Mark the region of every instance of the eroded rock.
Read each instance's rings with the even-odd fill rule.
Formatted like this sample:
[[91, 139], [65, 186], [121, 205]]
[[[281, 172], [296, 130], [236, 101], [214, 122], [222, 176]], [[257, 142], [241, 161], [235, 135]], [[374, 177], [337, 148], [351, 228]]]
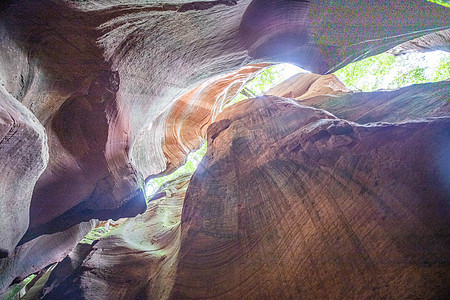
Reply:
[[[20, 242], [22, 247], [44, 235], [68, 230], [93, 218], [104, 219], [136, 215], [145, 209], [142, 173], [162, 173], [165, 167], [177, 166], [189, 149], [195, 148], [189, 135], [190, 127], [173, 121], [185, 107], [179, 98], [213, 76], [234, 71], [250, 63], [271, 62], [292, 62], [319, 73], [330, 72], [352, 62], [384, 51], [398, 44], [424, 34], [449, 29], [448, 11], [432, 3], [422, 1], [394, 2], [348, 1], [339, 5], [332, 1], [209, 1], [165, 3], [127, 1], [41, 1], [13, 1], [0, 9], [0, 82], [6, 92], [30, 110], [47, 130], [50, 159], [46, 169], [34, 187], [30, 210], [29, 229]], [[12, 248], [23, 233], [26, 219], [20, 218], [18, 232], [5, 232], [6, 245], [3, 255]], [[148, 151], [161, 154], [145, 160], [133, 155], [133, 147], [142, 145], [141, 140], [148, 140]], [[201, 115], [206, 119], [194, 124], [208, 124], [213, 115], [199, 109], [183, 120], [194, 120]], [[232, 78], [222, 90], [235, 89], [242, 78], [238, 76], [237, 81]], [[7, 179], [6, 185], [19, 181], [19, 185], [25, 182], [15, 177]], [[23, 270], [36, 270], [31, 262]], [[182, 127], [161, 130], [165, 125]], [[221, 122], [222, 130], [232, 123]], [[153, 126], [159, 130], [142, 131]], [[240, 147], [240, 141], [235, 141], [233, 147]], [[151, 163], [144, 171], [142, 163]], [[76, 239], [69, 238], [72, 247]], [[13, 278], [4, 272], [5, 278]], [[196, 134], [192, 140], [199, 140]]]
[[0, 88], [0, 184], [1, 188], [0, 203], [0, 218], [2, 223], [0, 227], [0, 260], [11, 254], [28, 228], [30, 203], [34, 186], [40, 175], [43, 171], [48, 161], [48, 147], [44, 128], [28, 109], [10, 95], [1, 85]]
[[79, 224], [63, 232], [59, 232], [51, 235], [43, 235], [15, 248], [14, 252], [7, 258], [0, 260], [0, 294], [13, 282], [19, 282], [31, 274], [35, 273], [56, 262], [62, 261], [88, 232], [97, 225], [99, 221], [94, 220]]
[[122, 225], [92, 245], [81, 244], [61, 263], [53, 271], [42, 294], [42, 299], [143, 299], [167, 299], [171, 292], [176, 271], [181, 231], [181, 214], [185, 192], [192, 174], [186, 174], [164, 185], [155, 195], [149, 205], [149, 209], [143, 214], [127, 221]]
[[438, 118], [399, 124], [385, 123], [362, 125], [339, 119], [324, 111], [300, 105], [294, 101], [267, 96], [241, 102], [225, 110], [208, 129], [208, 152], [193, 177], [187, 192], [182, 217], [182, 239], [177, 272], [172, 298], [241, 299], [394, 298], [443, 298], [449, 291], [447, 282], [450, 272], [447, 262], [450, 256], [449, 191], [440, 170], [443, 141], [449, 138], [450, 118]]
[[301, 101], [300, 104], [326, 110], [340, 118], [362, 124], [373, 122], [395, 122], [408, 121], [430, 117], [442, 117], [450, 115], [449, 95], [450, 89], [449, 81], [418, 84], [394, 90], [382, 90], [371, 92], [351, 92], [334, 74], [320, 75], [312, 73], [298, 73], [265, 93], [265, 94], [281, 97], [294, 98]]

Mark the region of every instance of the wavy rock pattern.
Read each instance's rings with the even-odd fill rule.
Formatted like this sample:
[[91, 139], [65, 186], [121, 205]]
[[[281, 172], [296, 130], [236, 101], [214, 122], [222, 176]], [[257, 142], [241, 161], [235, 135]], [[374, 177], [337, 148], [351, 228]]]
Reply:
[[[31, 174], [6, 178], [1, 187], [17, 183], [23, 197], [16, 200], [17, 193], [10, 193], [0, 204], [20, 203], [20, 208], [0, 212], [8, 219], [1, 227], [1, 256], [10, 255], [18, 239], [22, 254], [36, 240], [46, 237], [48, 246], [56, 242], [73, 246], [76, 241], [70, 236], [63, 238], [71, 229], [91, 220], [134, 216], [144, 211], [146, 207], [142, 186], [144, 177], [178, 166], [189, 149], [194, 148], [199, 133], [191, 134], [190, 124], [209, 124], [217, 113], [195, 108], [201, 100], [180, 100], [182, 96], [214, 76], [235, 71], [246, 65], [264, 62], [292, 62], [318, 73], [330, 72], [351, 62], [385, 51], [399, 44], [425, 34], [448, 29], [450, 25], [447, 9], [428, 2], [397, 0], [388, 2], [348, 1], [337, 6], [335, 1], [310, 1], [262, 0], [172, 1], [166, 2], [124, 0], [104, 1], [13, 1], [0, 6], [0, 83], [2, 87], [2, 98], [11, 96], [32, 112], [45, 129], [48, 142], [49, 161], [43, 173], [39, 175], [45, 165], [45, 149], [41, 148], [42, 137], [24, 142], [21, 146], [32, 150], [36, 158]], [[247, 75], [237, 73], [225, 83], [232, 93]], [[34, 257], [39, 261], [58, 261], [68, 248], [56, 248], [51, 259]], [[18, 273], [22, 278], [26, 272], [3, 269], [1, 276], [9, 278]], [[7, 162], [21, 162], [24, 152], [17, 152]], [[208, 97], [220, 92], [212, 87], [201, 92]], [[31, 261], [24, 260], [24, 270], [37, 270]], [[193, 112], [190, 116], [179, 117], [181, 108]], [[220, 99], [205, 102], [211, 110]], [[147, 156], [142, 155], [142, 144], [152, 153]], [[17, 224], [17, 231], [3, 230]], [[29, 208], [29, 221], [23, 212]], [[80, 237], [81, 231], [72, 235]], [[31, 187], [33, 192], [29, 202]]]
[[28, 228], [30, 203], [33, 189], [36, 182], [48, 162], [48, 148], [44, 129], [31, 112], [16, 100], [0, 85], [0, 185], [2, 189], [0, 197], [0, 218], [4, 224], [0, 226], [0, 259], [8, 256], [14, 249]]
[[326, 110], [343, 119], [363, 124], [373, 122], [397, 122], [420, 119], [428, 117], [442, 117], [450, 115], [449, 95], [450, 91], [450, 81], [445, 81], [432, 83], [418, 84], [390, 91], [360, 92], [351, 92], [334, 74], [320, 75], [312, 73], [299, 73], [266, 92], [266, 94], [281, 97], [293, 98], [301, 100], [300, 104]]
[[165, 184], [156, 194], [150, 203], [150, 207], [145, 213], [127, 221], [117, 229], [113, 231], [92, 246], [80, 244], [63, 262], [56, 267], [43, 291], [42, 299], [102, 299], [166, 299], [170, 295], [176, 270], [181, 232], [180, 228], [181, 214], [185, 192], [192, 174], [187, 174]]
[[[200, 83], [214, 75], [234, 70], [255, 60], [291, 61], [317, 72], [325, 72], [358, 59], [381, 52], [401, 42], [449, 26], [445, 10], [431, 3], [413, 0], [406, 10], [402, 1], [390, 3], [399, 14], [393, 15], [380, 3], [373, 6], [361, 2], [335, 7], [330, 3], [299, 1], [224, 1], [178, 2], [173, 4], [137, 3], [132, 1], [60, 2], [43, 0], [16, 4], [3, 11], [0, 26], [2, 36], [0, 69], [5, 89], [32, 111], [47, 130], [50, 150], [50, 159], [47, 169], [36, 184], [31, 205], [29, 230], [22, 243], [42, 234], [65, 230], [78, 223], [92, 218], [119, 217], [134, 215], [144, 210], [141, 171], [134, 166], [152, 162], [147, 170], [161, 172], [170, 162], [162, 155], [144, 159], [137, 157], [130, 159], [134, 145], [144, 144], [139, 140], [150, 140], [150, 150], [160, 148], [165, 134], [158, 129], [164, 127], [165, 122], [158, 124], [173, 108], [177, 99]], [[363, 26], [364, 30], [352, 30], [352, 35], [342, 40], [342, 31]], [[151, 127], [158, 128], [157, 133], [139, 135], [142, 129]], [[177, 165], [183, 159], [177, 156], [173, 165]], [[362, 18], [351, 18], [351, 14], [358, 15]], [[357, 20], [355, 25], [348, 20]]]
[[316, 96], [333, 95], [337, 95], [351, 92], [334, 74], [322, 75], [311, 73], [300, 73], [295, 75], [269, 90], [264, 94], [282, 97], [300, 99], [312, 98]]
[[208, 152], [192, 179], [186, 195], [182, 218], [182, 240], [176, 279], [172, 299], [238, 299], [399, 298], [442, 298], [449, 293], [450, 225], [449, 194], [439, 161], [449, 149], [441, 142], [449, 139], [450, 118], [441, 118], [398, 124], [373, 124], [363, 126], [337, 118], [327, 112], [300, 105], [291, 100], [267, 96], [244, 101], [224, 110], [208, 130]]
[[363, 124], [373, 122], [394, 122], [411, 121], [431, 117], [443, 117], [450, 116], [450, 107], [449, 103], [450, 81], [442, 81], [442, 82], [419, 84], [406, 87], [391, 91], [378, 91], [367, 93], [355, 93], [330, 96], [319, 95], [308, 99], [304, 99], [301, 104], [326, 110], [341, 118]]
[[450, 29], [448, 29], [426, 35], [401, 44], [388, 51], [390, 53], [394, 55], [398, 55], [410, 52], [418, 51], [419, 52], [426, 52], [439, 50], [444, 51], [450, 52]]
[[[208, 152], [195, 174], [189, 187], [183, 212], [182, 237], [179, 232], [167, 235], [167, 219], [178, 224], [186, 179], [167, 184], [166, 188], [157, 192], [151, 204], [152, 209], [142, 216], [127, 221], [127, 225], [101, 240], [81, 258], [75, 256], [74, 260], [83, 263], [63, 275], [54, 273], [46, 299], [57, 299], [62, 295], [69, 298], [96, 299], [175, 299], [196, 298], [249, 299], [399, 297], [439, 298], [447, 294], [446, 286], [449, 270], [446, 262], [450, 257], [448, 223], [449, 209], [450, 177], [444, 168], [450, 122], [449, 118], [437, 118], [398, 124], [378, 123], [361, 126], [338, 118], [324, 111], [304, 106], [293, 100], [269, 96], [250, 100], [226, 109], [208, 129]], [[378, 116], [385, 117], [392, 102], [408, 99], [409, 92], [390, 91], [377, 94], [377, 99], [386, 98], [385, 104], [378, 109]], [[361, 110], [355, 93], [348, 103]], [[161, 206], [171, 199], [176, 200], [179, 206]], [[154, 259], [162, 252], [165, 256], [163, 260]], [[405, 89], [416, 90], [416, 85]]]
[[84, 236], [98, 224], [98, 221], [94, 220], [79, 224], [63, 232], [59, 232], [51, 235], [44, 235], [15, 248], [14, 252], [7, 258], [0, 260], [0, 299], [6, 295], [1, 293], [13, 282], [19, 282], [28, 276], [43, 269], [52, 264], [63, 260]]
[[[148, 138], [139, 138], [133, 148], [132, 156], [136, 161], [138, 167], [146, 176], [159, 173], [168, 175], [185, 162], [185, 157], [193, 150], [198, 149], [206, 138], [206, 130], [216, 116], [240, 91], [245, 84], [270, 64], [258, 64], [245, 66], [235, 71], [222, 75], [217, 76], [201, 84], [191, 91], [180, 97], [165, 115], [159, 118], [149, 127], [140, 132], [140, 136]], [[154, 143], [154, 140], [147, 137], [158, 135], [162, 135], [162, 141], [160, 145]], [[154, 168], [155, 161], [166, 162], [158, 169]]]

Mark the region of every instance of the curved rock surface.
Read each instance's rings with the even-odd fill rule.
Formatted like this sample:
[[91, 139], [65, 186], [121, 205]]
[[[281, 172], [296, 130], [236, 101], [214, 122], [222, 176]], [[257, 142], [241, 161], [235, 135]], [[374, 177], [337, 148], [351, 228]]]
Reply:
[[327, 112], [300, 105], [291, 100], [267, 96], [244, 101], [224, 110], [208, 130], [208, 152], [193, 177], [187, 192], [182, 217], [182, 241], [172, 299], [289, 299], [410, 298], [442, 298], [449, 294], [450, 224], [450, 191], [440, 168], [448, 149], [443, 141], [449, 140], [450, 118], [438, 118], [399, 124], [371, 124], [363, 126], [337, 118]]
[[181, 214], [186, 190], [192, 174], [187, 174], [167, 183], [155, 194], [149, 205], [149, 209], [145, 213], [127, 221], [122, 225], [97, 242], [92, 246], [81, 244], [61, 263], [53, 271], [41, 295], [42, 299], [154, 299], [167, 299], [171, 292], [176, 271], [181, 231]]
[[[15, 0], [0, 5], [0, 83], [2, 87], [2, 108], [4, 95], [13, 102], [19, 102], [32, 112], [45, 129], [48, 142], [49, 161], [43, 173], [39, 175], [45, 165], [45, 150], [41, 146], [40, 130], [25, 119], [23, 128], [35, 128], [38, 136], [19, 145], [33, 150], [33, 172], [6, 178], [5, 187], [14, 183], [23, 190], [18, 200], [18, 193], [10, 193], [0, 204], [20, 203], [20, 208], [1, 210], [0, 216], [8, 218], [0, 232], [1, 256], [10, 255], [18, 239], [20, 246], [13, 251], [28, 253], [26, 249], [41, 238], [48, 238], [46, 246], [56, 242], [74, 246], [82, 231], [63, 238], [66, 233], [92, 219], [106, 219], [137, 215], [146, 209], [143, 185], [145, 177], [177, 166], [189, 150], [194, 148], [200, 132], [191, 135], [191, 124], [209, 124], [217, 113], [195, 108], [201, 100], [181, 100], [185, 94], [216, 75], [238, 72], [218, 90], [213, 87], [204, 91], [209, 109], [215, 108], [222, 99], [213, 94], [220, 90], [234, 93], [250, 74], [239, 74], [238, 69], [250, 64], [265, 62], [291, 62], [318, 73], [329, 73], [351, 62], [385, 51], [399, 44], [426, 34], [449, 29], [448, 9], [426, 1], [347, 1], [338, 5], [336, 1], [241, 0], [193, 1], [136, 1], [132, 0], [88, 1]], [[57, 257], [67, 252], [69, 247], [55, 248], [52, 259], [45, 259], [44, 253], [39, 261], [58, 261]], [[2, 269], [3, 278], [24, 277], [26, 272]], [[18, 151], [7, 162], [23, 162], [24, 153]], [[24, 271], [38, 268], [25, 259]], [[179, 109], [190, 110], [192, 114], [181, 118]], [[152, 152], [147, 156], [139, 154], [144, 146]], [[29, 221], [25, 216], [29, 206]], [[11, 120], [7, 117], [6, 124], [11, 125]], [[14, 232], [8, 229], [15, 224]], [[32, 188], [31, 204], [29, 197]]]
[[[261, 71], [270, 65], [265, 63], [245, 66], [235, 71], [214, 77], [204, 82], [191, 91], [185, 94], [177, 100], [167, 113], [161, 116], [150, 126], [141, 131], [133, 147], [132, 156], [136, 162], [137, 167], [147, 176], [155, 174], [169, 174], [185, 162], [185, 157], [193, 150], [198, 149], [206, 138], [206, 129], [214, 120], [216, 116], [240, 91], [244, 85]], [[155, 165], [158, 160], [162, 163], [156, 170]], [[154, 140], [161, 140], [161, 144], [155, 144]]]
[[[396, 124], [380, 123], [361, 125], [340, 119], [324, 111], [304, 106], [293, 100], [267, 96], [249, 100], [226, 109], [208, 129], [208, 151], [189, 185], [182, 220], [183, 235], [167, 232], [174, 230], [169, 221], [179, 225], [181, 205], [188, 178], [178, 179], [156, 193], [147, 213], [133, 219], [80, 255], [76, 254], [70, 260], [79, 261], [77, 268], [55, 273], [47, 288], [46, 299], [57, 299], [61, 296], [80, 299], [155, 299], [166, 298], [181, 299], [199, 298], [240, 299], [332, 298], [393, 297], [441, 298], [448, 292], [446, 281], [450, 273], [447, 262], [450, 257], [449, 240], [449, 214], [450, 176], [445, 169], [450, 125], [450, 118], [433, 118]], [[394, 91], [379, 93], [387, 98], [385, 103], [396, 102], [398, 97], [388, 97]], [[166, 206], [166, 201], [176, 200], [178, 205]], [[357, 102], [349, 101], [349, 105], [359, 107]], [[162, 253], [165, 259], [154, 258]]]
[[30, 202], [35, 183], [46, 166], [48, 159], [48, 152], [47, 141], [44, 129], [31, 112], [15, 99], [0, 85], [0, 185], [1, 189], [0, 202], [0, 219], [2, 223], [0, 227], [0, 259], [8, 256], [14, 249], [28, 228]]
[[[351, 62], [386, 50], [399, 43], [449, 26], [446, 9], [435, 4], [421, 1], [411, 1], [406, 7], [403, 1], [395, 1], [388, 4], [356, 1], [336, 6], [333, 2], [279, 1], [212, 1], [164, 3], [123, 1], [100, 1], [90, 2], [41, 0], [37, 1], [12, 2], [11, 6], [2, 12], [0, 23], [2, 57], [0, 64], [1, 81], [8, 92], [19, 100], [34, 113], [47, 130], [50, 150], [50, 160], [47, 168], [36, 184], [31, 204], [29, 230], [22, 243], [42, 234], [64, 230], [80, 222], [95, 218], [131, 216], [143, 211], [145, 207], [141, 171], [134, 166], [141, 164], [137, 158], [130, 160], [133, 146], [139, 144], [138, 135], [143, 128], [151, 126], [169, 112], [179, 97], [213, 75], [234, 70], [255, 60], [291, 61], [317, 72], [327, 72]], [[161, 171], [167, 164], [164, 156], [158, 156], [149, 169]], [[157, 134], [152, 136], [140, 135], [139, 139], [150, 139], [155, 150], [161, 143], [161, 136]], [[353, 32], [342, 40], [342, 32]], [[387, 13], [393, 9], [400, 13], [394, 15]]]
[[388, 51], [388, 52], [394, 55], [398, 55], [416, 51], [421, 52], [426, 52], [439, 50], [444, 51], [450, 52], [450, 30], [448, 29], [426, 35], [401, 44]]
[[51, 235], [44, 235], [37, 238], [20, 246], [16, 247], [15, 251], [7, 258], [0, 260], [0, 299], [5, 296], [2, 292], [13, 282], [15, 283], [19, 282], [28, 276], [41, 270], [52, 264], [62, 261], [72, 250], [83, 237], [99, 223], [93, 219], [92, 221], [79, 224], [65, 231], [56, 233]]
[[326, 110], [341, 118], [363, 124], [374, 122], [394, 122], [411, 121], [431, 117], [443, 117], [450, 116], [450, 100], [449, 96], [450, 90], [450, 81], [443, 81], [432, 83], [418, 84], [391, 91], [387, 91], [363, 92], [337, 95], [333, 96], [319, 95], [306, 99], [300, 102], [301, 104]]
[[337, 95], [345, 93], [352, 93], [334, 74], [322, 75], [311, 73], [300, 73], [295, 75], [269, 90], [264, 94], [282, 97], [300, 99], [312, 98], [316, 96], [333, 95]]
[[266, 92], [266, 95], [291, 98], [301, 100], [300, 104], [326, 110], [343, 119], [352, 121], [362, 124], [373, 122], [397, 122], [420, 119], [428, 117], [442, 117], [450, 115], [449, 95], [450, 91], [450, 82], [446, 81], [413, 85], [395, 90], [382, 90], [371, 92], [351, 92], [334, 74], [320, 75], [312, 73], [300, 73], [290, 78]]

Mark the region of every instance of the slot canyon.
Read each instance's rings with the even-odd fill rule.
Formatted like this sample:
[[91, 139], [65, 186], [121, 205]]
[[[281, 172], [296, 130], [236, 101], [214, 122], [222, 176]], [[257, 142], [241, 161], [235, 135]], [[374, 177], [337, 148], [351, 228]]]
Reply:
[[[450, 299], [450, 79], [367, 92], [350, 89], [333, 73], [353, 63], [384, 53], [395, 56], [436, 51], [450, 52], [450, 1], [402, 0], [381, 1], [289, 0], [7, 0], [0, 6], [0, 300], [63, 299], [111, 300], [150, 299]], [[311, 72], [294, 75], [263, 94], [229, 105], [252, 79], [269, 67], [286, 62]], [[207, 142], [207, 150], [196, 171], [165, 182], [157, 191], [147, 194], [146, 185], [151, 179], [170, 174], [183, 165], [190, 154]], [[98, 227], [109, 227], [107, 233], [84, 243], [87, 235]]]

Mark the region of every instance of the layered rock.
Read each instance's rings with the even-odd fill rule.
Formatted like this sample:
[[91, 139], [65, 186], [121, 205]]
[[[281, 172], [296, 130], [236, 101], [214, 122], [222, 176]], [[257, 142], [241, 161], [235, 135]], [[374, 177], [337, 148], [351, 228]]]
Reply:
[[269, 90], [265, 94], [274, 96], [299, 99], [298, 100], [310, 98], [317, 96], [338, 95], [351, 92], [334, 74], [322, 75], [311, 73], [300, 73], [295, 75]]
[[[186, 157], [190, 151], [198, 149], [206, 138], [206, 129], [214, 120], [216, 116], [240, 91], [245, 84], [270, 64], [258, 64], [245, 66], [235, 71], [214, 77], [204, 82], [191, 91], [179, 98], [169, 110], [148, 127], [143, 129], [133, 147], [132, 156], [135, 160], [138, 168], [146, 175], [159, 174], [169, 174], [184, 163]], [[160, 144], [155, 144], [155, 140], [149, 137], [158, 137], [162, 139]], [[164, 164], [155, 169], [155, 163], [159, 161]]]
[[[447, 165], [450, 119], [446, 117], [425, 119], [396, 124], [380, 123], [361, 125], [338, 118], [327, 112], [302, 105], [291, 99], [266, 96], [248, 100], [226, 109], [208, 129], [208, 151], [189, 185], [182, 216], [181, 205], [187, 178], [168, 184], [156, 194], [147, 213], [134, 219], [80, 254], [76, 252], [68, 260], [75, 268], [55, 273], [46, 290], [44, 299], [57, 299], [61, 297], [88, 299], [178, 299], [201, 298], [240, 299], [333, 298], [439, 298], [448, 294], [447, 279], [450, 271], [446, 263], [450, 257], [449, 207], [450, 183]], [[383, 106], [388, 110], [390, 101], [398, 102], [397, 91], [379, 93], [388, 98]], [[181, 225], [182, 233], [167, 222]], [[179, 205], [166, 206], [166, 201], [173, 200]], [[350, 99], [349, 104], [358, 107], [358, 103]], [[398, 112], [398, 119], [409, 117]], [[404, 102], [409, 93], [402, 92]]]
[[62, 261], [85, 235], [99, 223], [95, 220], [79, 224], [65, 231], [56, 233], [51, 235], [44, 235], [15, 248], [14, 252], [7, 258], [0, 260], [0, 300], [7, 296], [4, 292], [11, 283], [17, 283], [31, 274], [36, 273], [54, 263]]
[[[97, 218], [131, 216], [143, 211], [144, 205], [141, 172], [134, 166], [152, 162], [146, 169], [156, 173], [163, 171], [172, 162], [162, 155], [130, 158], [133, 146], [152, 143], [150, 149], [158, 149], [165, 138], [160, 130], [179, 97], [213, 75], [234, 70], [255, 60], [291, 61], [317, 72], [326, 72], [368, 55], [376, 54], [404, 41], [448, 26], [445, 8], [424, 1], [412, 1], [406, 9], [403, 1], [388, 4], [357, 2], [337, 6], [331, 2], [283, 1], [225, 1], [179, 2], [172, 4], [145, 2], [138, 5], [134, 1], [82, 2], [55, 2], [44, 0], [14, 4], [3, 12], [0, 27], [2, 35], [2, 57], [0, 68], [4, 87], [33, 112], [48, 131], [50, 155], [49, 166], [37, 183], [31, 205], [30, 228], [22, 243], [44, 233], [64, 230], [82, 221]], [[185, 147], [175, 146], [184, 150], [176, 152], [173, 165], [178, 165], [186, 151]], [[144, 128], [157, 128], [160, 133], [138, 134]], [[393, 8], [402, 13], [394, 15], [387, 13]], [[340, 38], [344, 32], [353, 32], [344, 39]], [[351, 14], [361, 16], [352, 19]]]
[[363, 124], [373, 122], [397, 122], [420, 119], [428, 117], [442, 117], [450, 115], [449, 95], [450, 91], [449, 81], [413, 85], [395, 90], [382, 90], [371, 92], [351, 92], [334, 74], [320, 75], [312, 73], [299, 73], [266, 92], [266, 94], [281, 97], [294, 98], [301, 101], [300, 104], [326, 110], [340, 118]]
[[176, 270], [181, 232], [180, 223], [184, 197], [190, 178], [192, 174], [186, 174], [164, 185], [156, 194], [149, 204], [149, 209], [143, 214], [127, 221], [122, 225], [92, 245], [79, 244], [69, 256], [55, 268], [42, 292], [42, 299], [165, 299], [170, 295]]
[[448, 29], [426, 35], [401, 44], [388, 51], [388, 53], [395, 55], [399, 55], [404, 54], [410, 52], [428, 52], [437, 50], [450, 52], [450, 29]]
[[[289, 61], [319, 73], [330, 72], [353, 61], [382, 52], [398, 44], [424, 34], [447, 29], [449, 25], [447, 10], [432, 3], [420, 1], [380, 3], [369, 1], [348, 1], [338, 6], [332, 1], [249, 1], [180, 1], [165, 3], [127, 1], [12, 1], [10, 6], [3, 5], [0, 9], [0, 83], [8, 93], [33, 113], [46, 130], [49, 148], [49, 164], [34, 185], [45, 159], [38, 159], [46, 151], [40, 148], [41, 137], [23, 144], [37, 158], [31, 175], [8, 177], [2, 186], [17, 182], [24, 196], [14, 213], [1, 211], [1, 215], [15, 218], [30, 206], [28, 232], [22, 237], [27, 221], [23, 218], [6, 222], [2, 229], [17, 223], [18, 231], [1, 230], [2, 256], [6, 256], [22, 236], [19, 247], [26, 247], [38, 237], [49, 233], [47, 244], [51, 245], [56, 232], [64, 233], [94, 218], [103, 219], [133, 216], [145, 210], [145, 201], [142, 186], [145, 177], [177, 166], [204, 133], [204, 128], [191, 136], [191, 124], [206, 126], [216, 115], [195, 107], [205, 103], [211, 109], [220, 105], [219, 91], [237, 90], [250, 73], [228, 77], [223, 87], [202, 92], [206, 97], [187, 99], [182, 96], [213, 76], [234, 71], [250, 63]], [[10, 194], [2, 203], [17, 203], [16, 195]], [[58, 242], [74, 245], [74, 240], [68, 236], [66, 241], [58, 237]], [[20, 161], [25, 153], [16, 153], [10, 161]], [[53, 261], [68, 249], [55, 251]], [[181, 109], [191, 114], [179, 119]], [[142, 156], [143, 144], [151, 153]], [[34, 186], [31, 205], [27, 196]], [[26, 270], [36, 270], [29, 261]], [[13, 278], [5, 273], [5, 278]]]
[[187, 192], [182, 217], [182, 241], [172, 299], [225, 299], [410, 298], [442, 298], [449, 293], [450, 226], [449, 203], [450, 192], [442, 168], [449, 150], [443, 141], [449, 140], [450, 118], [438, 118], [399, 124], [383, 123], [360, 125], [340, 119], [324, 111], [300, 105], [292, 100], [266, 96], [239, 103], [225, 110], [208, 129], [208, 152], [193, 177]]
[[450, 116], [450, 100], [449, 96], [450, 88], [450, 81], [442, 81], [442, 82], [418, 84], [391, 91], [364, 92], [336, 95], [334, 96], [320, 95], [306, 99], [303, 99], [302, 104], [326, 110], [343, 119], [354, 121], [361, 124], [373, 122], [394, 122], [411, 121], [431, 117], [443, 117]]
[[43, 127], [28, 109], [15, 99], [0, 85], [0, 184], [1, 188], [0, 203], [0, 218], [4, 224], [0, 226], [0, 259], [4, 258], [11, 254], [28, 228], [30, 203], [34, 186], [37, 180], [48, 162], [48, 152], [47, 141]]

